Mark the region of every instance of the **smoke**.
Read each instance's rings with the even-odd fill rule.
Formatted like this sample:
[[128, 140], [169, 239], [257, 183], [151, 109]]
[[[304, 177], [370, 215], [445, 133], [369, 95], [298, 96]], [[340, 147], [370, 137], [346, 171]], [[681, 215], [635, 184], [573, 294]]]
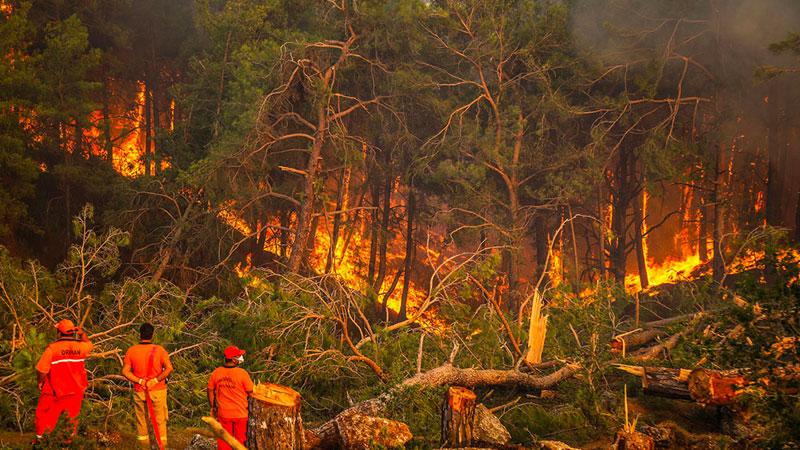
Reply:
[[[800, 170], [800, 75], [788, 75], [766, 80], [757, 75], [758, 69], [766, 65], [784, 67], [800, 65], [796, 58], [788, 55], [777, 55], [769, 51], [769, 45], [785, 39], [790, 32], [800, 32], [800, 0], [571, 0], [571, 33], [578, 51], [599, 67], [628, 66], [634, 72], [647, 73], [653, 61], [666, 61], [659, 87], [666, 96], [675, 91], [686, 57], [692, 61], [682, 93], [712, 99], [704, 106], [714, 123], [717, 142], [735, 159], [729, 208], [745, 215], [756, 206], [748, 199], [767, 191], [767, 213], [770, 223], [795, 228], [795, 208], [800, 190], [800, 177], [790, 175]], [[652, 205], [665, 213], [675, 208], [675, 193], [667, 205]], [[653, 233], [653, 239], [661, 241], [667, 239], [666, 234]], [[769, 219], [771, 202], [774, 216]]]
[[731, 69], [746, 67], [752, 69], [764, 63], [777, 63], [785, 60], [767, 51], [769, 44], [784, 39], [789, 32], [800, 31], [800, 1], [794, 0], [574, 0], [572, 8], [572, 30], [576, 45], [587, 54], [606, 64], [633, 62], [647, 52], [662, 50], [671, 39], [674, 50], [709, 50], [704, 54], [690, 55], [707, 64], [712, 64], [717, 57], [709, 46], [713, 44], [718, 30], [720, 43], [726, 46], [742, 59], [731, 63]]

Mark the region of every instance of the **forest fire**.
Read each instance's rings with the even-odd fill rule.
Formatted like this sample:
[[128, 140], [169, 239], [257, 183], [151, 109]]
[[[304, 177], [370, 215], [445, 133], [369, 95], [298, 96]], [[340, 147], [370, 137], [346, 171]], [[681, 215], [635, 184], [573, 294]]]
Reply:
[[[388, 2], [228, 0], [105, 1], [0, 0], [0, 318], [0, 440], [16, 447], [98, 447], [113, 442], [167, 444], [214, 448], [198, 429], [206, 424], [231, 447], [246, 448], [558, 448], [800, 448], [796, 406], [800, 397], [797, 317], [800, 264], [800, 2], [796, 0], [668, 2], [652, 0], [501, 2], [405, 0]], [[219, 382], [233, 373], [242, 383]]]
[[[362, 292], [367, 291], [367, 269], [370, 256], [369, 230], [365, 221], [349, 230], [346, 237], [339, 239], [328, 272], [339, 276], [346, 285], [355, 290]], [[400, 313], [402, 289], [406, 276], [402, 270], [405, 256], [402, 250], [404, 243], [391, 238], [387, 245], [386, 259], [387, 275], [380, 286], [375, 290], [379, 304], [386, 303], [387, 308], [396, 314]], [[318, 226], [308, 263], [317, 274], [326, 273], [331, 243], [332, 225], [325, 221]], [[250, 226], [236, 211], [234, 202], [227, 202], [218, 212], [219, 218], [246, 237], [253, 233]], [[412, 315], [427, 297], [426, 291], [418, 287], [416, 281], [412, 279], [409, 283], [407, 303], [408, 314]], [[236, 272], [241, 277], [252, 277], [252, 267], [251, 256], [247, 255], [246, 263], [236, 265]], [[263, 250], [278, 254], [279, 247], [276, 239], [266, 239]], [[276, 217], [262, 226], [277, 230], [282, 226]], [[251, 284], [260, 285], [260, 281], [251, 280]]]

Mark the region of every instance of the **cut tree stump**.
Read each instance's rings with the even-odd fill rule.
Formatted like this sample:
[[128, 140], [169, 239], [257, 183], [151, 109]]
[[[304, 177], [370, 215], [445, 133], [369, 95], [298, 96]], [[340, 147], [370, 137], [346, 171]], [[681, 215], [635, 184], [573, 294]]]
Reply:
[[689, 400], [692, 400], [687, 384], [688, 378], [691, 371], [684, 369], [678, 369], [659, 367], [646, 367], [617, 364], [616, 368], [640, 377], [642, 382], [642, 388], [646, 394], [669, 398]]
[[354, 413], [336, 417], [336, 427], [338, 431], [339, 442], [337, 448], [348, 450], [370, 450], [374, 448], [402, 448], [413, 436], [408, 426], [404, 423], [384, 418], [374, 417]]
[[451, 386], [446, 393], [442, 410], [442, 445], [445, 447], [452, 447], [459, 448], [471, 446], [474, 440], [473, 431], [473, 427], [475, 419], [476, 394], [469, 389], [457, 386]]
[[615, 450], [655, 450], [655, 443], [652, 437], [639, 432], [621, 430], [617, 432], [615, 441], [611, 448]]
[[247, 447], [251, 450], [302, 450], [305, 445], [305, 435], [302, 419], [300, 414], [301, 400], [300, 394], [288, 387], [269, 383], [260, 383], [254, 387], [253, 393], [249, 401], [249, 412], [247, 432]]
[[730, 405], [735, 402], [746, 382], [745, 378], [740, 375], [733, 373], [719, 372], [700, 368], [691, 371], [688, 377], [688, 389], [692, 399], [701, 404], [708, 405], [725, 406]]

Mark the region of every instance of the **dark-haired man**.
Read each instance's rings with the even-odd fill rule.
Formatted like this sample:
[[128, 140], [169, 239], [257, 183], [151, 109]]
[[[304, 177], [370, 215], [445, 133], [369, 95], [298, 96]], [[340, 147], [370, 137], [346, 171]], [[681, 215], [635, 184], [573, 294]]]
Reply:
[[152, 343], [154, 328], [151, 323], [143, 323], [140, 328], [140, 343], [129, 348], [124, 358], [122, 374], [134, 384], [134, 409], [136, 418], [137, 440], [141, 447], [150, 448], [147, 420], [149, 413], [151, 421], [155, 422], [154, 433], [159, 448], [165, 448], [167, 443], [167, 422], [168, 418], [166, 378], [172, 373], [173, 369], [168, 353], [162, 346]]
[[59, 339], [48, 345], [36, 366], [38, 378], [38, 385], [41, 392], [36, 411], [36, 435], [37, 441], [45, 434], [51, 432], [55, 427], [62, 413], [66, 413], [69, 421], [72, 426], [72, 436], [76, 433], [81, 405], [88, 382], [85, 366], [85, 360], [93, 346], [84, 332], [69, 319], [64, 319], [56, 324]]
[[[211, 408], [211, 415], [216, 417], [225, 430], [241, 443], [245, 442], [248, 416], [248, 396], [252, 394], [254, 386], [249, 374], [243, 369], [238, 366], [243, 362], [245, 351], [233, 346], [229, 346], [224, 351], [224, 365], [215, 369], [210, 376], [207, 389], [209, 403]], [[230, 446], [222, 440], [218, 438], [218, 450], [230, 450]]]

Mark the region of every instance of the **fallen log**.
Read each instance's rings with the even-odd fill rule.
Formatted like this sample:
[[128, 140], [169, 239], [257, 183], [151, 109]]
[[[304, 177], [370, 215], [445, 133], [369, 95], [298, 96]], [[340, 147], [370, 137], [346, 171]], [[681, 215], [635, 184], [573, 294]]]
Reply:
[[666, 339], [661, 343], [648, 347], [642, 348], [628, 355], [629, 359], [644, 361], [656, 358], [674, 349], [683, 337], [695, 331], [705, 314], [701, 313], [697, 313], [690, 316], [691, 320], [684, 329]]
[[665, 331], [655, 328], [644, 329], [616, 336], [612, 340], [609, 344], [613, 353], [622, 353], [624, 358], [626, 353], [642, 346], [658, 338], [666, 335]]
[[475, 421], [476, 394], [470, 390], [459, 386], [452, 386], [446, 391], [442, 409], [442, 426], [441, 430], [442, 438], [442, 446], [459, 448], [472, 446], [474, 440], [473, 431], [473, 425]]
[[455, 385], [468, 387], [483, 386], [494, 386], [509, 385], [534, 389], [546, 389], [565, 379], [569, 378], [577, 372], [579, 366], [575, 364], [568, 364], [551, 374], [538, 377], [515, 369], [508, 370], [488, 369], [456, 368], [449, 363], [416, 375], [403, 381], [400, 386], [438, 386]]
[[618, 369], [637, 376], [641, 378], [643, 391], [648, 395], [687, 400], [691, 400], [704, 405], [726, 406], [735, 403], [743, 387], [747, 385], [746, 380], [738, 370], [718, 371], [706, 369], [679, 369], [660, 367], [647, 367], [616, 364]]
[[741, 389], [748, 384], [744, 377], [735, 372], [719, 372], [700, 368], [691, 371], [687, 379], [688, 390], [692, 399], [698, 403], [706, 405], [726, 406], [735, 403], [737, 398], [741, 394]]
[[687, 383], [689, 375], [691, 371], [684, 369], [678, 369], [659, 367], [647, 367], [618, 364], [615, 367], [626, 372], [640, 377], [645, 394], [669, 398], [688, 400], [692, 400]]
[[269, 383], [261, 383], [256, 385], [249, 401], [249, 412], [247, 432], [247, 443], [250, 450], [302, 450], [305, 446], [305, 434], [302, 419], [300, 414], [301, 400], [299, 393], [288, 387]]

